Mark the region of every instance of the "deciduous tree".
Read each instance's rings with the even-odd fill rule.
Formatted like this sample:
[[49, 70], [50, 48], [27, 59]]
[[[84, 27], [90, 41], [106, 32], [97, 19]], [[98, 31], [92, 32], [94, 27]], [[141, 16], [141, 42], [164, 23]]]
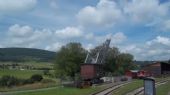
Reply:
[[60, 77], [67, 76], [74, 77], [76, 73], [79, 73], [80, 71], [80, 64], [83, 63], [86, 55], [86, 51], [82, 46], [80, 43], [68, 43], [67, 45], [63, 46], [62, 47], [57, 53], [56, 55], [56, 59], [55, 66], [56, 76]]

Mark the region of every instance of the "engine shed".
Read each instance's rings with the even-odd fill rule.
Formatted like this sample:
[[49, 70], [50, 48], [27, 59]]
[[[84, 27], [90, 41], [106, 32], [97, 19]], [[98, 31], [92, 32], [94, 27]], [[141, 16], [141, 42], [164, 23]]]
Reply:
[[170, 76], [170, 63], [166, 62], [157, 62], [147, 65], [141, 69], [149, 72], [154, 76], [159, 76], [165, 74], [169, 74]]

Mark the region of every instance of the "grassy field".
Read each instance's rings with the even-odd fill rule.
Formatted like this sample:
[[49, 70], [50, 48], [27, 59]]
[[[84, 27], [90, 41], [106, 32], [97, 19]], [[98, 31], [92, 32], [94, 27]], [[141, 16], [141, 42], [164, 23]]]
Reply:
[[[137, 80], [133, 82], [124, 86], [112, 93], [114, 95], [125, 95], [125, 94], [134, 90], [138, 88], [143, 86], [143, 80]], [[168, 91], [169, 93], [170, 91], [169, 85], [170, 87], [170, 81], [168, 84], [164, 85], [161, 86], [157, 88], [157, 95], [167, 95]], [[154, 80], [159, 81], [170, 78], [168, 77], [166, 78], [157, 78]]]
[[47, 83], [37, 82], [39, 83], [28, 84], [20, 86], [10, 87], [11, 88], [7, 87], [0, 87], [0, 92], [10, 92], [13, 91], [11, 92], [19, 91], [23, 91], [32, 90], [45, 88], [54, 87], [57, 85], [55, 82]]
[[[84, 89], [72, 88], [65, 87], [61, 88], [63, 87], [57, 87], [59, 88], [52, 89], [48, 90], [50, 89], [39, 91], [30, 91], [18, 93], [14, 93], [11, 95], [88, 95], [92, 93], [96, 92], [104, 88], [100, 87], [93, 87]], [[119, 89], [118, 92], [112, 94], [117, 95], [121, 95], [125, 94], [125, 93], [133, 90], [137, 88], [142, 86], [143, 81], [141, 80], [138, 80], [134, 81], [134, 82], [127, 85], [126, 86]]]
[[30, 66], [36, 68], [48, 68], [52, 69], [53, 68], [53, 64], [48, 62], [37, 62], [33, 61], [30, 61], [26, 62], [0, 62], [0, 64], [11, 65], [12, 64], [16, 64], [22, 66]]
[[83, 89], [75, 88], [61, 87], [57, 87], [59, 88], [49, 89], [51, 90], [47, 89], [49, 90], [37, 91], [26, 92], [18, 93], [14, 93], [11, 95], [87, 95], [91, 93], [95, 92], [101, 89], [102, 88], [95, 87], [97, 88], [87, 88]]
[[169, 82], [165, 84], [160, 86], [157, 88], [156, 87], [156, 92], [157, 94], [155, 95], [168, 95], [168, 92], [170, 95], [170, 80]]
[[2, 77], [4, 75], [9, 75], [14, 76], [20, 78], [25, 78], [23, 79], [29, 78], [34, 74], [42, 74], [44, 73], [40, 70], [0, 70], [0, 77]]
[[124, 86], [113, 92], [112, 95], [125, 95], [125, 94], [134, 90], [142, 86], [143, 86], [143, 80], [135, 80], [135, 81]]
[[[24, 92], [24, 90], [21, 92], [15, 92], [8, 95], [88, 95], [95, 92], [100, 90], [104, 88], [100, 87], [94, 87], [83, 89], [73, 88], [65, 87], [61, 87], [57, 86], [59, 87], [55, 87], [51, 89], [46, 88], [41, 90], [30, 90], [32, 91], [26, 90]], [[125, 95], [125, 94], [134, 90], [138, 88], [143, 86], [143, 80], [137, 80], [133, 81], [133, 82], [126, 85], [118, 89], [111, 94], [115, 95]], [[167, 84], [159, 86], [157, 89], [157, 95], [168, 95], [168, 92], [170, 92], [170, 87], [169, 89], [170, 82], [167, 83]]]
[[44, 62], [36, 62], [32, 61], [34, 62], [28, 62], [22, 63], [18, 63], [19, 65], [23, 65], [32, 66], [38, 68], [51, 68], [52, 69], [53, 68], [53, 64], [52, 63]]
[[44, 78], [42, 82], [38, 83], [24, 85], [20, 85], [13, 87], [9, 87], [11, 88], [7, 87], [0, 87], [0, 92], [14, 91], [21, 90], [37, 89], [41, 88], [52, 87], [58, 85], [59, 85], [59, 80], [55, 78], [52, 78], [48, 76], [43, 75], [43, 72], [42, 70], [0, 70], [0, 77], [4, 76], [5, 75], [15, 76], [16, 77], [20, 79], [29, 79], [32, 75], [36, 74], [40, 74], [44, 76], [42, 77]]
[[[0, 77], [4, 75], [8, 75], [15, 76], [19, 78], [29, 78], [34, 74], [43, 74], [43, 71], [41, 70], [25, 70], [27, 69], [23, 70], [19, 70], [18, 68], [16, 69], [10, 69], [12, 70], [8, 69], [0, 69]], [[53, 68], [53, 64], [52, 63], [44, 62], [38, 62], [30, 61], [28, 62], [16, 62], [18, 63], [14, 62], [0, 62], [1, 66], [2, 64], [9, 65], [16, 64], [23, 67], [26, 66], [27, 66], [34, 68], [38, 68], [36, 69], [41, 68], [47, 68], [52, 69]]]
[[[43, 76], [44, 80], [49, 80], [51, 81], [46, 81], [45, 83], [43, 82], [31, 84], [23, 85], [18, 85], [15, 87], [0, 87], [0, 92], [13, 91], [22, 90], [37, 89], [42, 88], [51, 87], [55, 86], [59, 84], [59, 80], [48, 75], [44, 75], [43, 70], [31, 70], [23, 69], [21, 70], [17, 68], [15, 69], [0, 69], [0, 77], [7, 75], [16, 77], [20, 79], [29, 79], [32, 75], [37, 74], [39, 74]], [[7, 65], [18, 64], [20, 66], [30, 66], [34, 68], [47, 68], [51, 69], [53, 68], [53, 64], [45, 62], [22, 62], [24, 63], [18, 62], [17, 63], [11, 62], [0, 62], [1, 66], [3, 64]], [[48, 71], [51, 73], [49, 74], [53, 74], [54, 71], [52, 70]], [[51, 82], [52, 80], [52, 84]]]

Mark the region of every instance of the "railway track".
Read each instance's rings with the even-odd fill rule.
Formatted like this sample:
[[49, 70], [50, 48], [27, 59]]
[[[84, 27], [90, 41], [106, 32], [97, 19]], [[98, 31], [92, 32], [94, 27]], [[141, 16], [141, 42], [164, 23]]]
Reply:
[[[118, 83], [107, 88], [101, 91], [97, 92], [93, 94], [90, 95], [112, 95], [112, 93], [113, 91], [118, 89], [123, 86], [131, 82], [120, 82], [122, 83]], [[142, 87], [139, 88], [133, 91], [126, 94], [127, 95], [143, 95], [144, 93], [144, 88]], [[156, 87], [161, 86], [159, 85], [165, 84], [169, 81], [170, 81], [170, 80], [165, 80], [163, 81], [156, 82]]]
[[[133, 91], [126, 94], [127, 95], [143, 95], [144, 93], [144, 87], [141, 87]], [[165, 81], [160, 81], [155, 83], [156, 88], [157, 87], [163, 84], [165, 84], [170, 80], [163, 80]]]
[[131, 82], [131, 81], [127, 82], [121, 82], [113, 85], [101, 91], [97, 92], [93, 94], [90, 95], [111, 95], [112, 92], [117, 89]]

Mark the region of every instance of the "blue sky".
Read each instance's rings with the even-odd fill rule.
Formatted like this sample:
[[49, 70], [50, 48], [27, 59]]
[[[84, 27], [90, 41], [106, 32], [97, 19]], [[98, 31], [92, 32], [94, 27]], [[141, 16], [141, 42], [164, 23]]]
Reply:
[[111, 45], [119, 48], [121, 52], [127, 52], [133, 54], [136, 60], [166, 60], [170, 59], [170, 0], [0, 0], [0, 47], [18, 47], [37, 48], [55, 51], [59, 50], [61, 46], [73, 41], [76, 42], [81, 42], [84, 48], [89, 49], [93, 48], [98, 45], [105, 41], [105, 39], [110, 38], [112, 39]]

